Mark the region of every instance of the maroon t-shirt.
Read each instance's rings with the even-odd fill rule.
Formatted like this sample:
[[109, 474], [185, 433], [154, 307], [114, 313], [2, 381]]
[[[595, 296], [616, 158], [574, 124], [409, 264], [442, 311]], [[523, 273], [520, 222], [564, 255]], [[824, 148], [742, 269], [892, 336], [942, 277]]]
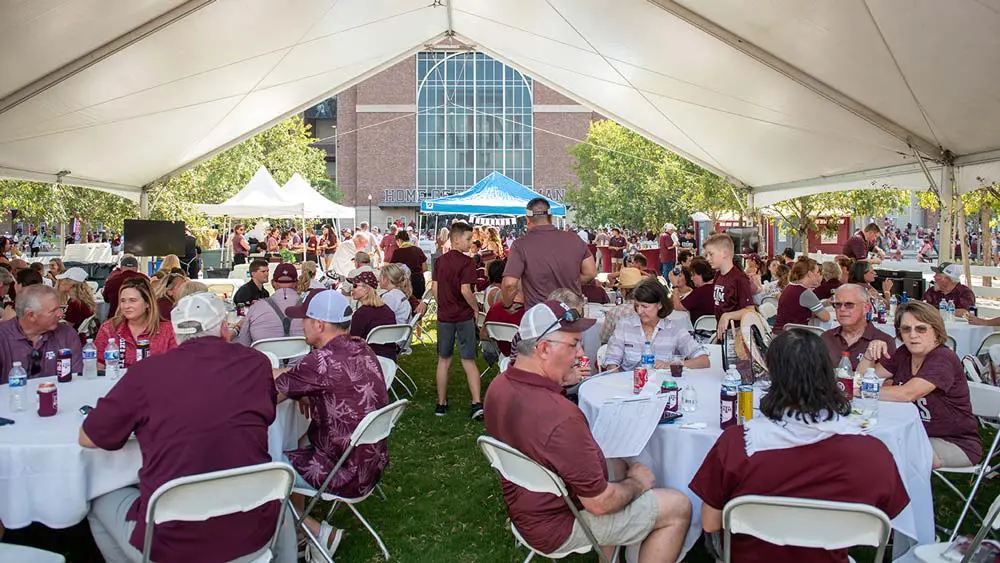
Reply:
[[[591, 498], [600, 495], [608, 486], [606, 460], [590, 431], [587, 421], [580, 409], [566, 398], [560, 385], [538, 374], [511, 367], [490, 383], [485, 400], [485, 420], [487, 433], [515, 448], [561, 477], [578, 509], [583, 509], [579, 497]], [[553, 552], [567, 540], [573, 528], [574, 517], [564, 500], [551, 494], [531, 492], [501, 478], [502, 489], [509, 517], [523, 537], [532, 547], [543, 552]]]
[[590, 255], [587, 245], [574, 233], [558, 230], [552, 225], [539, 225], [532, 228], [512, 245], [503, 276], [519, 278], [527, 309], [545, 300], [554, 289], [568, 288], [578, 295], [582, 295], [580, 280], [581, 265]]
[[[621, 236], [614, 236], [610, 238], [608, 245], [610, 247], [627, 247], [627, 242], [625, 238]], [[610, 250], [612, 258], [619, 259], [623, 258], [624, 254], [624, 248], [619, 248], [617, 249], [612, 249]]]
[[477, 278], [476, 269], [472, 258], [456, 250], [451, 250], [436, 259], [432, 273], [432, 280], [437, 283], [438, 320], [442, 322], [461, 322], [474, 319], [477, 311], [469, 306], [461, 291], [461, 285], [475, 285]]
[[822, 333], [822, 339], [828, 350], [832, 366], [837, 367], [841, 360], [843, 352], [848, 352], [851, 363], [852, 369], [856, 369], [870, 343], [874, 340], [885, 341], [889, 355], [895, 354], [896, 344], [894, 338], [878, 329], [871, 323], [867, 323], [864, 333], [853, 345], [848, 346], [842, 335], [843, 326], [837, 326]]
[[895, 354], [881, 361], [881, 365], [893, 375], [893, 382], [897, 385], [903, 385], [915, 376], [934, 384], [936, 389], [915, 403], [928, 436], [940, 438], [959, 446], [966, 454], [972, 463], [978, 463], [982, 456], [982, 447], [979, 436], [977, 419], [972, 412], [968, 383], [961, 363], [956, 354], [945, 346], [939, 345], [927, 355], [916, 374], [912, 373], [911, 354], [905, 346], [898, 349]]
[[661, 233], [658, 243], [659, 245], [659, 259], [661, 263], [672, 263], [676, 262], [676, 248], [671, 235], [666, 233]]
[[[380, 326], [396, 324], [395, 314], [392, 309], [386, 305], [379, 307], [374, 307], [366, 305], [362, 305], [355, 310], [351, 318], [350, 329], [350, 334], [365, 340], [372, 329]], [[398, 346], [391, 344], [370, 344], [371, 349], [379, 356], [395, 360], [398, 353]]]
[[924, 293], [924, 301], [928, 304], [936, 308], [942, 300], [951, 300], [954, 302], [956, 309], [963, 309], [967, 310], [976, 304], [976, 297], [973, 291], [965, 285], [959, 283], [948, 293], [944, 293], [933, 287]]
[[591, 303], [602, 304], [606, 304], [610, 302], [610, 299], [606, 291], [595, 283], [592, 282], [585, 285], [581, 286], [582, 293], [586, 300]]
[[[484, 322], [498, 322], [519, 325], [526, 310], [523, 306], [512, 312], [504, 308], [502, 302], [498, 301], [489, 308]], [[507, 342], [497, 342], [497, 347], [504, 356], [511, 357], [511, 343]]]
[[814, 292], [818, 298], [822, 300], [831, 298], [834, 291], [843, 283], [838, 279], [833, 279], [831, 280], [825, 280], [818, 285], [814, 290]]
[[161, 320], [171, 320], [171, 314], [174, 303], [168, 296], [164, 296], [157, 299], [157, 307]]
[[428, 259], [421, 248], [411, 245], [397, 248], [393, 252], [390, 262], [404, 264], [409, 268], [413, 293], [418, 299], [422, 298], [425, 291], [425, 279], [423, 271], [423, 266]]
[[843, 254], [848, 257], [854, 259], [855, 261], [867, 259], [870, 248], [868, 243], [861, 231], [848, 239], [843, 248]]
[[699, 287], [695, 287], [688, 295], [681, 299], [681, 303], [688, 312], [692, 323], [702, 316], [710, 316], [715, 314], [715, 305], [713, 296], [714, 290], [714, 282], [708, 282]]
[[749, 279], [744, 272], [734, 266], [724, 275], [715, 275], [713, 289], [714, 313], [717, 319], [724, 313], [741, 310], [753, 304], [752, 297], [752, 288]]
[[[910, 501], [891, 453], [877, 438], [860, 435], [838, 435], [813, 444], [784, 449], [766, 450], [747, 457], [745, 447], [743, 427], [734, 426], [725, 430], [704, 460], [688, 487], [707, 505], [721, 511], [727, 502], [739, 496], [750, 495], [781, 496], [867, 504], [880, 509], [892, 518], [899, 514]], [[732, 536], [733, 563], [772, 563], [782, 561], [801, 563], [844, 563], [848, 560], [847, 549], [831, 550], [779, 546], [742, 534]]]
[[790, 283], [782, 290], [778, 300], [777, 313], [774, 328], [775, 332], [782, 330], [785, 324], [808, 324], [813, 314], [811, 310], [801, 305], [801, 301], [802, 295], [809, 289], [804, 286]]
[[68, 299], [63, 318], [67, 324], [73, 327], [74, 330], [78, 330], [83, 321], [95, 314], [87, 305], [75, 299]]
[[[127, 373], [96, 406], [83, 422], [83, 430], [98, 447], [109, 451], [122, 448], [134, 432], [142, 453], [142, 466], [138, 473], [140, 496], [128, 511], [126, 519], [137, 523], [129, 542], [139, 550], [143, 547], [146, 509], [151, 495], [162, 484], [179, 477], [269, 462], [267, 431], [275, 416], [276, 391], [269, 360], [262, 354], [244, 346], [225, 342], [216, 337], [203, 337], [188, 341], [167, 353], [152, 356], [130, 367]], [[252, 553], [266, 544], [274, 533], [279, 505], [273, 502], [250, 511], [212, 518], [203, 522], [183, 522], [158, 524], [153, 538], [152, 559], [158, 561], [227, 561]]]

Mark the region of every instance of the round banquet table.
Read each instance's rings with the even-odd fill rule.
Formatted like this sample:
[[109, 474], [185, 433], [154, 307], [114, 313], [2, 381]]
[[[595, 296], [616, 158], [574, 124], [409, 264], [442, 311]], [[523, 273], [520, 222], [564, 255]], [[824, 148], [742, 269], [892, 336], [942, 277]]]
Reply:
[[[964, 319], [958, 319], [945, 322], [945, 329], [947, 334], [956, 340], [956, 353], [960, 358], [970, 354], [975, 354], [984, 339], [994, 332], [993, 327], [971, 325]], [[825, 323], [814, 319], [812, 324], [828, 330], [839, 325], [831, 308], [827, 309], [832, 315], [831, 320]], [[892, 323], [882, 324], [874, 323], [875, 327], [891, 336], [896, 337], [895, 327]]]
[[[713, 361], [712, 368], [697, 370], [686, 369], [678, 382], [681, 387], [694, 386], [698, 397], [698, 410], [685, 414], [677, 423], [659, 425], [637, 460], [650, 467], [656, 478], [656, 486], [680, 490], [692, 501], [692, 521], [686, 537], [681, 559], [701, 536], [701, 500], [689, 490], [688, 485], [721, 432], [719, 425], [719, 393], [722, 377], [721, 364]], [[869, 433], [882, 441], [892, 453], [911, 502], [892, 522], [893, 528], [910, 540], [898, 542], [897, 553], [901, 553], [914, 543], [933, 543], [935, 538], [933, 503], [930, 485], [932, 450], [914, 404], [881, 402], [879, 406], [879, 422]], [[632, 372], [597, 375], [584, 381], [579, 390], [579, 406], [591, 424], [596, 420], [602, 404], [611, 398], [632, 395]], [[682, 423], [703, 422], [708, 426], [703, 429], [684, 429]], [[656, 370], [658, 375], [650, 377], [650, 382], [658, 387], [662, 371]]]
[[[53, 417], [42, 418], [37, 415], [35, 400], [38, 385], [43, 382], [56, 382], [54, 377], [28, 380], [28, 409], [17, 414], [9, 411], [9, 394], [7, 385], [0, 386], [0, 417], [14, 419], [16, 424], [0, 427], [0, 520], [6, 528], [17, 529], [38, 521], [52, 528], [66, 528], [81, 522], [89, 510], [89, 501], [101, 495], [137, 483], [137, 473], [142, 463], [140, 448], [136, 440], [131, 438], [121, 450], [111, 451], [84, 448], [78, 445], [78, 433], [84, 417], [78, 410], [83, 405], [96, 406], [99, 398], [107, 394], [117, 381], [102, 377], [58, 385], [59, 412]], [[278, 405], [275, 422], [268, 429], [268, 450], [274, 460], [281, 461], [281, 451], [293, 449], [310, 422], [299, 413], [294, 401], [286, 401]]]

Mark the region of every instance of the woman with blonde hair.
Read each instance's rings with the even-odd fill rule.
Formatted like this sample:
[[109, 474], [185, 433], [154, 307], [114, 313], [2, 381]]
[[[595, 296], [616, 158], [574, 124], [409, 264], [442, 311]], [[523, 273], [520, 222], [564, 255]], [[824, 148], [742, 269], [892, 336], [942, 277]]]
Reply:
[[48, 271], [45, 276], [52, 281], [54, 286], [56, 284], [57, 276], [66, 272], [67, 268], [61, 258], [52, 258], [49, 263], [48, 267]]
[[316, 279], [318, 268], [318, 264], [313, 261], [306, 261], [301, 263], [301, 269], [296, 290], [299, 294], [304, 295], [311, 289], [326, 289], [326, 287]]
[[164, 257], [158, 270], [164, 272], [169, 273], [175, 268], [180, 269], [181, 267], [180, 260], [175, 254], [171, 254]]
[[830, 261], [822, 264], [821, 271], [821, 275], [823, 280], [820, 284], [814, 291], [817, 297], [821, 299], [830, 299], [835, 291], [844, 281], [842, 267], [835, 261]]
[[95, 339], [98, 355], [99, 367], [103, 368], [103, 354], [111, 338], [124, 342], [124, 355], [120, 358], [121, 366], [127, 368], [137, 362], [137, 341], [146, 340], [149, 344], [147, 354], [152, 355], [161, 354], [177, 346], [175, 337], [171, 323], [160, 319], [152, 288], [148, 280], [143, 277], [125, 279], [120, 287], [118, 308], [114, 316], [102, 324]]
[[494, 254], [491, 259], [504, 260], [504, 255], [503, 244], [501, 240], [499, 232], [497, 228], [493, 226], [487, 226], [483, 232], [483, 245], [484, 262], [489, 259], [485, 256], [489, 253]]
[[188, 281], [187, 277], [181, 274], [171, 273], [161, 279], [159, 283], [155, 285], [154, 290], [158, 312], [162, 320], [170, 321], [172, 308], [180, 298], [178, 296], [181, 286]]
[[59, 295], [60, 303], [64, 311], [63, 320], [77, 331], [83, 321], [94, 315], [97, 309], [96, 302], [92, 289], [86, 282], [87, 274], [82, 268], [74, 267], [57, 276], [55, 287]]
[[[371, 330], [379, 326], [397, 324], [395, 315], [392, 309], [384, 303], [377, 292], [379, 283], [374, 272], [370, 268], [356, 273], [354, 277], [347, 278], [348, 282], [352, 284], [350, 296], [360, 304], [351, 317], [350, 334], [366, 340]], [[374, 344], [370, 347], [377, 355], [391, 359], [395, 361], [398, 351], [397, 346], [393, 344], [384, 345], [380, 344]]]
[[203, 283], [196, 281], [190, 280], [181, 284], [177, 294], [176, 301], [179, 301], [185, 297], [191, 295], [198, 293], [205, 293], [209, 292], [208, 286]]
[[396, 324], [405, 324], [409, 322], [412, 311], [411, 297], [412, 291], [408, 269], [404, 265], [396, 263], [383, 264], [379, 284], [379, 288], [385, 291], [381, 294], [382, 301], [393, 311]]

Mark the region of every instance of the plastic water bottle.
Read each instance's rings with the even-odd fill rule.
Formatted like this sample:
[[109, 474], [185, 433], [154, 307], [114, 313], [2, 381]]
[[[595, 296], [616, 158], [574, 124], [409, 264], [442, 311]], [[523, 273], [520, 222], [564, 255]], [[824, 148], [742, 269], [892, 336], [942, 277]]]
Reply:
[[650, 341], [645, 341], [640, 361], [640, 367], [647, 369], [647, 374], [653, 374], [653, 366], [655, 362], [655, 358]]
[[877, 300], [877, 307], [876, 309], [877, 313], [876, 318], [876, 322], [880, 324], [886, 324], [886, 306], [882, 300]]
[[104, 351], [104, 360], [107, 376], [111, 379], [117, 379], [119, 376], [119, 362], [120, 356], [117, 341], [115, 338], [110, 338]]
[[725, 343], [725, 355], [723, 363], [723, 369], [735, 368], [738, 357], [737, 358], [736, 345], [736, 335], [734, 326], [726, 329], [724, 341]]
[[720, 428], [724, 429], [730, 426], [737, 424], [737, 407], [738, 389], [741, 382], [740, 376], [735, 367], [731, 367], [726, 371], [722, 382], [720, 394]]
[[895, 295], [891, 295], [889, 301], [889, 317], [893, 319], [895, 318], [895, 312], [898, 305], [898, 301]]
[[844, 379], [852, 377], [852, 367], [849, 356], [849, 352], [845, 351], [842, 355], [841, 359], [836, 370], [836, 377], [839, 379], [844, 378]]
[[93, 342], [93, 339], [88, 339], [82, 350], [83, 368], [83, 377], [86, 379], [92, 379], [97, 377], [97, 349]]
[[861, 382], [861, 409], [862, 413], [867, 420], [872, 423], [877, 422], [879, 406], [878, 404], [881, 385], [881, 379], [877, 376], [874, 368], [868, 368], [863, 375]]
[[619, 305], [623, 304], [623, 298], [621, 293], [619, 289], [615, 289], [615, 305]]
[[948, 300], [947, 304], [948, 312], [948, 321], [954, 321], [955, 317], [956, 307], [953, 300]]
[[20, 362], [15, 361], [12, 365], [11, 369], [8, 375], [9, 397], [9, 408], [11, 412], [20, 412], [25, 410], [27, 405], [27, 373]]
[[907, 292], [903, 291], [901, 295], [900, 303], [904, 303], [908, 302], [908, 296]]
[[946, 300], [942, 299], [939, 303], [938, 307], [941, 318], [945, 321], [948, 321], [948, 306]]

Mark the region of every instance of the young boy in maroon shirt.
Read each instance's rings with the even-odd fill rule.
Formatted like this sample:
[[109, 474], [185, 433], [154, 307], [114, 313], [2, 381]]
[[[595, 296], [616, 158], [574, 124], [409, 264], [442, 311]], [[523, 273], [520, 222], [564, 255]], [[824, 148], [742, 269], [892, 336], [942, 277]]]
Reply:
[[734, 243], [728, 234], [718, 233], [713, 235], [704, 243], [705, 257], [712, 268], [719, 273], [714, 280], [714, 302], [718, 328], [718, 334], [720, 338], [728, 326], [729, 321], [739, 322], [746, 313], [755, 311], [752, 298], [753, 293], [749, 279], [744, 272], [734, 265]]

